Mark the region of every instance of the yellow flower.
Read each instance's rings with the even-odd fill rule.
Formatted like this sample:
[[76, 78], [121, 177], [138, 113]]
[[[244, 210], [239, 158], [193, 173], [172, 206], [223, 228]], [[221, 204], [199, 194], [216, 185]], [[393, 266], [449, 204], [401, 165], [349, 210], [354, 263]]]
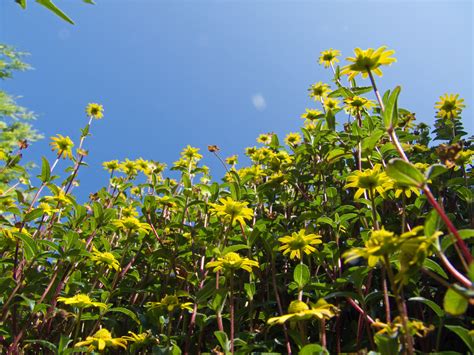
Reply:
[[105, 265], [109, 268], [118, 271], [121, 269], [118, 261], [112, 253], [108, 252], [101, 252], [99, 251], [94, 248], [94, 249], [90, 258], [93, 261], [98, 265]]
[[59, 209], [52, 208], [49, 204], [45, 202], [41, 202], [40, 204], [39, 202], [38, 208], [42, 209], [44, 214], [50, 216], [59, 211]]
[[223, 219], [224, 221], [232, 223], [237, 222], [241, 224], [245, 224], [245, 219], [249, 220], [253, 218], [253, 210], [247, 207], [248, 202], [240, 202], [236, 201], [229, 197], [225, 198], [227, 199], [222, 198], [219, 200], [221, 204], [208, 203], [211, 207], [210, 212]]
[[[396, 335], [399, 332], [403, 331], [403, 326], [401, 320], [399, 316], [396, 316], [391, 323], [383, 323], [378, 319], [371, 325], [375, 328], [381, 329], [377, 331], [377, 334], [386, 334], [390, 336]], [[425, 337], [430, 332], [435, 329], [433, 325], [425, 326], [422, 321], [414, 320], [408, 320], [408, 328], [409, 332], [412, 336]]]
[[118, 160], [110, 160], [112, 161], [107, 161], [102, 163], [102, 165], [107, 171], [112, 172], [115, 170], [117, 170], [119, 168], [119, 164]]
[[88, 295], [82, 294], [78, 294], [72, 297], [58, 297], [58, 301], [63, 303], [67, 305], [71, 305], [80, 308], [87, 308], [92, 307], [107, 308], [107, 305], [105, 303], [97, 302], [92, 301]]
[[417, 187], [405, 185], [397, 182], [393, 182], [392, 190], [393, 189], [394, 190], [395, 198], [399, 198], [402, 194], [409, 198], [412, 196], [412, 193], [418, 196], [420, 196], [420, 192], [418, 188]]
[[252, 272], [252, 267], [259, 267], [258, 261], [251, 260], [245, 257], [241, 257], [238, 253], [232, 252], [227, 252], [223, 257], [219, 257], [216, 261], [212, 261], [206, 264], [206, 268], [213, 268], [214, 273], [223, 269], [226, 271], [232, 272], [238, 269], [242, 269], [250, 273]]
[[127, 158], [125, 161], [119, 164], [119, 169], [128, 176], [132, 176], [137, 174], [138, 169], [137, 165], [135, 161], [132, 161]]
[[383, 65], [389, 65], [394, 62], [396, 62], [396, 58], [390, 57], [396, 52], [393, 50], [386, 50], [386, 46], [382, 46], [376, 50], [372, 48], [365, 50], [358, 48], [354, 49], [355, 57], [345, 58], [349, 61], [353, 63], [343, 67], [340, 74], [344, 75], [347, 74], [350, 81], [360, 73], [364, 79], [368, 76], [368, 72], [370, 71], [382, 77], [382, 72], [379, 67]]
[[128, 331], [129, 336], [124, 336], [121, 338], [127, 341], [132, 342], [136, 344], [143, 344], [147, 343], [152, 339], [151, 335], [149, 331], [138, 334], [135, 333], [131, 331]]
[[336, 110], [340, 108], [339, 103], [340, 105], [340, 101], [336, 99], [330, 98], [325, 98], [323, 102], [324, 107], [327, 111], [331, 111]]
[[92, 351], [96, 350], [103, 351], [107, 347], [114, 347], [112, 348], [120, 347], [126, 350], [127, 348], [127, 340], [120, 338], [112, 338], [111, 333], [107, 329], [103, 328], [98, 331], [93, 335], [87, 337], [85, 341], [82, 341], [75, 344], [74, 347], [88, 346], [88, 351]]
[[360, 257], [367, 259], [369, 267], [373, 267], [377, 264], [379, 260], [384, 258], [384, 256], [392, 254], [398, 248], [400, 241], [398, 237], [393, 232], [387, 231], [383, 228], [380, 230], [373, 230], [369, 238], [365, 243], [365, 247], [361, 248], [353, 248], [346, 252], [343, 257], [349, 262]]
[[96, 119], [100, 119], [103, 118], [103, 112], [104, 110], [102, 105], [95, 103], [89, 103], [86, 108], [86, 112], [87, 116], [92, 117]]
[[147, 308], [152, 309], [158, 309], [165, 310], [168, 312], [172, 312], [176, 309], [187, 310], [192, 311], [193, 309], [193, 304], [194, 303], [190, 302], [181, 303], [176, 295], [167, 295], [160, 300], [162, 301], [156, 302], [148, 302], [146, 305]]
[[295, 300], [290, 303], [288, 310], [288, 314], [268, 319], [267, 323], [270, 325], [278, 324], [282, 324], [288, 321], [298, 321], [311, 319], [315, 318], [320, 319], [329, 319], [335, 316], [338, 311], [337, 307], [333, 305], [328, 303], [324, 299], [320, 298], [315, 304], [311, 303], [309, 307], [304, 301]]
[[278, 239], [283, 245], [279, 249], [284, 255], [290, 252], [290, 260], [295, 258], [302, 259], [302, 253], [306, 253], [308, 255], [317, 250], [313, 245], [321, 244], [322, 243], [320, 235], [312, 234], [306, 234], [305, 230], [301, 229], [298, 233], [293, 232], [291, 236], [286, 236]]
[[265, 144], [267, 145], [271, 143], [272, 138], [272, 134], [268, 133], [266, 134], [262, 134], [257, 138], [257, 142], [260, 143]]
[[383, 196], [385, 196], [385, 191], [390, 188], [392, 184], [390, 179], [385, 172], [380, 172], [381, 166], [380, 164], [376, 164], [372, 169], [367, 169], [363, 171], [356, 171], [351, 174], [347, 179], [349, 183], [345, 185], [344, 189], [345, 188], [353, 187], [358, 189], [354, 196], [355, 199], [359, 198], [365, 191], [368, 191], [370, 199], [375, 197], [375, 192], [377, 192]]
[[446, 119], [451, 119], [458, 118], [462, 111], [465, 106], [463, 103], [465, 99], [459, 98], [459, 94], [445, 94], [440, 97], [440, 101], [435, 104], [435, 108], [439, 111], [436, 113], [436, 117]]
[[301, 115], [301, 118], [307, 119], [308, 120], [313, 121], [317, 119], [322, 118], [324, 117], [324, 113], [322, 111], [315, 109], [306, 109], [306, 112]]
[[357, 96], [352, 96], [354, 97], [349, 97], [345, 99], [344, 100], [345, 106], [345, 110], [346, 112], [351, 114], [351, 115], [355, 116], [361, 113], [364, 109], [367, 110], [375, 106], [375, 103], [372, 101], [363, 97]]
[[58, 157], [64, 157], [64, 158], [68, 157], [72, 160], [72, 149], [74, 145], [74, 144], [68, 135], [65, 137], [57, 133], [57, 137], [51, 137], [51, 141], [50, 144], [52, 148], [52, 150], [57, 152], [58, 153]]
[[197, 152], [201, 149], [193, 147], [192, 148], [189, 144], [186, 148], [185, 147], [181, 153], [181, 156], [188, 159], [189, 160], [198, 160], [202, 159], [202, 155]]
[[118, 228], [123, 230], [127, 232], [137, 232], [135, 233], [146, 232], [152, 229], [151, 228], [147, 223], [143, 223], [138, 220], [137, 218], [131, 216], [129, 217], [124, 217], [121, 219], [117, 219], [112, 221], [112, 224]]
[[331, 49], [327, 50], [321, 52], [321, 56], [319, 58], [319, 64], [324, 64], [324, 67], [327, 68], [332, 64], [333, 64], [340, 61], [336, 58], [341, 55], [341, 51], [330, 48]]
[[301, 142], [302, 139], [300, 134], [298, 133], [289, 133], [285, 138], [285, 143], [289, 146], [293, 147]]
[[227, 158], [225, 159], [227, 160], [225, 160], [227, 164], [232, 165], [236, 165], [238, 161], [238, 156], [236, 155], [232, 155], [234, 156], [231, 156]]
[[316, 101], [320, 101], [320, 100], [325, 98], [331, 90], [329, 85], [325, 83], [319, 82], [314, 84], [308, 89], [310, 93], [308, 95]]

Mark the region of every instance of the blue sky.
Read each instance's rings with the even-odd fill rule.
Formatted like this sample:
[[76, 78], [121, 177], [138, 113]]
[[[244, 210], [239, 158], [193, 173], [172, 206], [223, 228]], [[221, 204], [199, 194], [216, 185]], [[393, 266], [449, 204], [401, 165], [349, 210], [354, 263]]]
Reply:
[[[187, 144], [199, 147], [216, 178], [222, 176], [222, 167], [206, 150], [208, 144], [220, 145], [223, 157], [238, 153], [241, 158], [245, 147], [254, 145], [259, 133], [274, 132], [283, 138], [286, 133], [298, 130], [302, 122], [299, 117], [306, 107], [314, 107], [307, 95], [307, 89], [313, 82], [330, 80], [330, 73], [316, 63], [320, 52], [331, 47], [341, 49], [344, 57], [351, 56], [354, 47], [366, 48], [385, 45], [396, 50], [397, 63], [384, 69], [384, 76], [377, 82], [382, 91], [402, 85], [400, 105], [417, 113], [418, 121], [433, 123], [433, 105], [443, 93], [460, 93], [468, 106], [463, 115], [469, 134], [474, 133], [473, 106], [473, 6], [471, 1], [295, 1], [259, 0], [224, 1], [97, 0], [95, 7], [78, 1], [55, 1], [75, 22], [75, 26], [69, 25], [30, 0], [28, 9], [24, 12], [11, 0], [0, 1], [0, 41], [32, 54], [27, 60], [35, 69], [0, 84], [8, 93], [24, 96], [18, 102], [39, 114], [35, 126], [47, 137], [60, 133], [77, 140], [79, 128], [85, 125], [84, 107], [90, 102], [101, 102], [105, 108], [105, 119], [93, 123], [92, 136], [87, 139], [85, 147], [91, 152], [87, 160], [91, 167], [80, 171], [80, 193], [87, 194], [108, 183], [100, 164], [105, 160], [143, 157], [171, 164]], [[41, 155], [53, 157], [46, 139], [33, 145], [26, 155], [27, 159], [38, 161]]]

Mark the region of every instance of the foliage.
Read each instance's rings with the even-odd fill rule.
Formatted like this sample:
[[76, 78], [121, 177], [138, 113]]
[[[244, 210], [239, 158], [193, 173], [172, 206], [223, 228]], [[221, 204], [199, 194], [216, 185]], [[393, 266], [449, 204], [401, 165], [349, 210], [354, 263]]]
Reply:
[[[74, 24], [74, 21], [56, 5], [53, 1], [49, 0], [35, 0], [36, 2], [37, 3], [41, 5], [53, 13], [57, 16], [65, 21], [71, 23], [69, 24]], [[26, 9], [27, 7], [27, 0], [15, 0], [15, 1], [22, 9]], [[82, 0], [82, 2], [89, 4], [94, 4], [96, 3], [92, 0]]]
[[[399, 107], [400, 87], [380, 95], [371, 71], [382, 74], [380, 67], [396, 61], [383, 46], [377, 50], [358, 50], [343, 71], [352, 80], [345, 86], [336, 60], [341, 52], [331, 49], [322, 53], [319, 62], [333, 72], [333, 85], [318, 82], [310, 87], [310, 95], [319, 107], [305, 109], [302, 131], [289, 133], [283, 146], [276, 134], [261, 134], [257, 139], [259, 146], [245, 149], [251, 165], [239, 168], [236, 155], [224, 160], [215, 144], [208, 147], [228, 171], [222, 182], [213, 181], [208, 168], [200, 164], [203, 156], [196, 147], [187, 146], [171, 169], [179, 174], [178, 181], [165, 176], [163, 163], [141, 159], [104, 162], [104, 167], [110, 174], [108, 185], [91, 194], [87, 202], [79, 204], [73, 192], [88, 153], [83, 149], [94, 119], [104, 116], [101, 104], [87, 106], [88, 122], [82, 130], [74, 152], [72, 138], [59, 135], [52, 138], [54, 160], [43, 159], [39, 186], [20, 185], [1, 194], [0, 271], [0, 347], [5, 351], [70, 353], [74, 351], [147, 353], [250, 352], [328, 353], [377, 351], [386, 354], [451, 351], [472, 352], [472, 316], [468, 313], [474, 294], [472, 283], [474, 275], [470, 239], [474, 236], [472, 206], [473, 198], [472, 141], [462, 129], [461, 116], [464, 105], [457, 95], [445, 95], [438, 102], [433, 137], [427, 124], [415, 122], [415, 113]], [[2, 174], [9, 174], [18, 166], [8, 163], [12, 153], [3, 147]], [[370, 86], [359, 86], [355, 80], [358, 73], [370, 79]], [[60, 165], [65, 166], [66, 178], [53, 174]], [[373, 90], [376, 101], [362, 96]]]

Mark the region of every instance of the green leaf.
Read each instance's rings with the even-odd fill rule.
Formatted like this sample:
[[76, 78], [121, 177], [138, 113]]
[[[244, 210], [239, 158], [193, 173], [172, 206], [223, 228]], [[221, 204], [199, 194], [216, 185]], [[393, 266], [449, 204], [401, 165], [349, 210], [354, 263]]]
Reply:
[[64, 20], [70, 23], [70, 24], [74, 24], [74, 23], [71, 18], [70, 18], [63, 12], [50, 0], [37, 0], [35, 1], [48, 9]]
[[50, 165], [47, 159], [43, 157], [42, 158], [42, 165], [41, 174], [39, 177], [42, 182], [48, 182], [50, 179], [51, 178]]
[[446, 328], [453, 332], [460, 337], [467, 346], [469, 349], [471, 354], [473, 354], [474, 352], [474, 336], [470, 335], [468, 330], [460, 326], [452, 325], [445, 325]]
[[310, 278], [310, 272], [308, 267], [304, 264], [298, 264], [295, 268], [293, 274], [294, 281], [298, 284], [299, 289], [301, 289], [309, 282]]
[[219, 342], [220, 345], [224, 353], [226, 353], [230, 352], [230, 343], [229, 341], [226, 333], [222, 331], [214, 331], [214, 334]]
[[19, 233], [14, 235], [23, 241], [23, 250], [25, 254], [25, 259], [30, 260], [33, 258], [37, 251], [36, 244], [34, 240], [30, 237], [27, 235], [23, 233]]
[[395, 158], [397, 159], [391, 159], [388, 164], [386, 169], [387, 175], [399, 183], [420, 188], [425, 184], [425, 178], [423, 174], [413, 165], [401, 159]]
[[433, 164], [435, 165], [431, 165], [425, 172], [426, 179], [433, 179], [438, 176], [448, 171], [448, 170], [444, 165], [438, 164]]
[[400, 354], [398, 346], [397, 338], [396, 334], [391, 336], [384, 334], [376, 334], [374, 338], [375, 342], [377, 346], [377, 350], [382, 354], [387, 355], [396, 355]]
[[27, 4], [26, 0], [14, 0], [24, 9], [26, 9]]
[[325, 354], [329, 354], [327, 350], [322, 347], [321, 345], [317, 344], [308, 344], [301, 348], [298, 354], [301, 355], [306, 355]]
[[135, 313], [128, 309], [123, 307], [114, 307], [116, 308], [112, 308], [108, 309], [106, 313], [115, 312], [121, 313], [126, 315], [130, 317], [132, 319], [138, 324], [140, 324], [140, 322], [138, 318]]
[[445, 313], [441, 308], [441, 307], [434, 302], [423, 297], [411, 297], [413, 298], [409, 298], [408, 301], [415, 301], [420, 302], [424, 304], [430, 308], [435, 312], [437, 316], [441, 318], [442, 317], [446, 314]]
[[25, 223], [36, 219], [43, 215], [43, 209], [39, 208], [36, 208], [27, 213], [24, 217], [23, 220]]
[[[456, 240], [452, 234], [444, 236], [444, 237], [441, 242], [441, 250], [446, 251], [448, 247], [455, 243], [457, 241]], [[462, 230], [459, 230], [459, 234], [462, 240], [469, 239], [473, 237], [474, 237], [474, 229], [466, 229]]]
[[245, 249], [249, 249], [250, 248], [248, 245], [240, 244], [236, 244], [238, 245], [234, 245], [226, 247], [222, 252], [222, 255], [226, 254], [230, 252], [235, 252], [239, 250]]
[[448, 276], [442, 267], [434, 261], [428, 258], [426, 258], [423, 263], [423, 266], [428, 269], [436, 273], [446, 279], [448, 279]]
[[466, 312], [468, 305], [468, 300], [457, 292], [450, 288], [449, 288], [444, 298], [443, 305], [445, 311], [450, 314], [456, 316], [462, 315]]
[[436, 210], [432, 209], [428, 214], [425, 220], [424, 227], [424, 232], [427, 237], [429, 237], [433, 236], [435, 232], [439, 231], [442, 225], [442, 221], [439, 215]]
[[392, 129], [396, 127], [398, 122], [398, 106], [397, 101], [401, 90], [400, 86], [397, 86], [390, 95], [387, 99], [385, 103], [385, 111], [383, 112], [383, 116], [384, 122], [386, 129]]

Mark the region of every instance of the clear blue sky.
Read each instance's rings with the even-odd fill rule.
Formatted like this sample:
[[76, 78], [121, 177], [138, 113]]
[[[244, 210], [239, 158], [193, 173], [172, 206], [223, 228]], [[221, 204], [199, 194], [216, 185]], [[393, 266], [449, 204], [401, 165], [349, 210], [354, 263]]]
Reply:
[[[304, 1], [222, 1], [98, 0], [95, 6], [83, 4], [80, 0], [55, 2], [77, 22], [75, 26], [69, 25], [30, 0], [28, 9], [24, 12], [11, 0], [0, 0], [0, 40], [32, 54], [27, 60], [35, 69], [0, 84], [10, 93], [24, 96], [18, 102], [39, 114], [35, 126], [47, 137], [60, 133], [76, 139], [85, 123], [84, 108], [88, 102], [99, 102], [105, 106], [105, 119], [93, 123], [92, 136], [87, 139], [85, 147], [90, 150], [89, 168], [80, 171], [81, 192], [86, 194], [106, 184], [108, 180], [99, 163], [106, 160], [143, 157], [171, 164], [187, 144], [200, 147], [205, 157], [204, 163], [212, 167], [215, 177], [222, 176], [222, 169], [206, 149], [208, 143], [221, 146], [223, 157], [238, 153], [242, 158], [244, 148], [253, 145], [258, 134], [272, 131], [282, 136], [298, 129], [302, 122], [300, 114], [314, 105], [307, 96], [308, 85], [318, 81], [329, 81], [331, 74], [316, 63], [319, 52], [330, 47], [340, 49], [345, 57], [352, 55], [352, 49], [385, 45], [396, 50], [397, 63], [384, 69], [384, 77], [378, 81], [381, 91], [402, 84], [401, 106], [415, 111], [419, 121], [433, 123], [433, 103], [444, 93], [460, 93], [468, 105], [463, 120], [470, 134], [474, 133], [473, 106], [473, 6], [471, 1]], [[37, 161], [42, 154], [53, 158], [48, 146], [49, 138], [33, 145], [25, 158]]]

